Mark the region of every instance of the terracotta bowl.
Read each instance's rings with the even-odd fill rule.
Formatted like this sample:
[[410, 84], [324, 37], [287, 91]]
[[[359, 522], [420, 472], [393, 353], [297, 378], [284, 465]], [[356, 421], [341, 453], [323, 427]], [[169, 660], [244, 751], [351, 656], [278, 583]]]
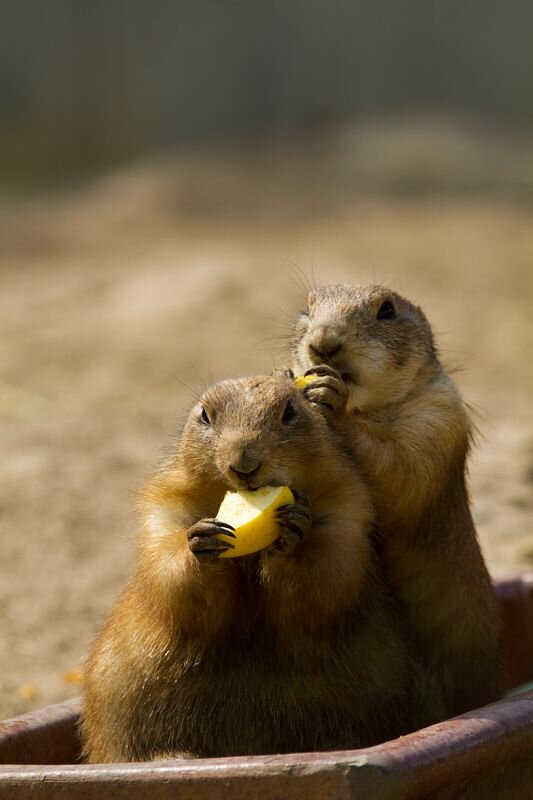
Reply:
[[[247, 798], [325, 800], [336, 798], [368, 798], [372, 800], [429, 800], [533, 798], [533, 691], [525, 691], [461, 716], [371, 748], [348, 751], [214, 759], [123, 764], [91, 765], [80, 763], [77, 731], [78, 701], [65, 702], [0, 724], [0, 775], [0, 798], [79, 798], [85, 800], [121, 799], [240, 800]], [[533, 575], [496, 584], [505, 620], [505, 652], [508, 690], [533, 680]]]

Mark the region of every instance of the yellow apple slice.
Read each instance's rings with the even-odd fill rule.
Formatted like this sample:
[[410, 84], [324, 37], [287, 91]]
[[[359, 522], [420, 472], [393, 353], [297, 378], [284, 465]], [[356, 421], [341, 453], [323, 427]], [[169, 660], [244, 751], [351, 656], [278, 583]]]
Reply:
[[295, 376], [294, 381], [299, 389], [303, 389], [310, 383], [320, 377], [314, 373], [309, 374], [301, 376]]
[[275, 516], [276, 509], [283, 505], [294, 503], [294, 495], [287, 486], [275, 487], [267, 486], [251, 491], [227, 492], [217, 513], [216, 519], [234, 526], [235, 538], [227, 536], [221, 533], [216, 534], [216, 538], [234, 545], [234, 549], [230, 549], [220, 555], [219, 558], [232, 558], [247, 555], [263, 549], [271, 544], [279, 537], [280, 531]]

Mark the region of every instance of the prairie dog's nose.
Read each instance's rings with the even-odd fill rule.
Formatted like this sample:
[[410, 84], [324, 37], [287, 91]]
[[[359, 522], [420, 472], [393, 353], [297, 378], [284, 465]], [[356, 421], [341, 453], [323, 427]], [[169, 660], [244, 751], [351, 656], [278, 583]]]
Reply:
[[259, 454], [255, 449], [244, 447], [233, 454], [233, 456], [230, 460], [229, 469], [235, 473], [240, 477], [249, 475], [258, 469], [261, 465], [261, 458]]
[[312, 334], [308, 342], [308, 348], [311, 356], [316, 358], [327, 359], [334, 357], [342, 349], [342, 343], [339, 335], [335, 332], [330, 330], [326, 327], [318, 327]]
[[250, 476], [261, 466], [261, 462], [257, 461], [252, 463], [244, 465], [239, 462], [238, 466], [231, 464], [229, 468], [234, 473], [240, 478], [242, 478]]

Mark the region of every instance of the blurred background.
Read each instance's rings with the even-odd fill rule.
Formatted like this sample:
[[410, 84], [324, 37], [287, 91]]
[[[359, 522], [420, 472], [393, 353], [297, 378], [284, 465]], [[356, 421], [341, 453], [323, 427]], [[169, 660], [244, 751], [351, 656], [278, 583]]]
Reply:
[[533, 4], [524, 0], [440, 3], [417, 0], [240, 2], [145, 0], [98, 0], [83, 4], [60, 0], [0, 0], [0, 564], [0, 718], [63, 699], [79, 691], [79, 669], [89, 641], [133, 566], [136, 495], [203, 384], [227, 375], [260, 373], [287, 362], [290, 320], [305, 301], [308, 283], [385, 283], [422, 305], [433, 324], [442, 356], [474, 410], [480, 433], [470, 467], [473, 507], [486, 559], [495, 577], [533, 569], [533, 366]]

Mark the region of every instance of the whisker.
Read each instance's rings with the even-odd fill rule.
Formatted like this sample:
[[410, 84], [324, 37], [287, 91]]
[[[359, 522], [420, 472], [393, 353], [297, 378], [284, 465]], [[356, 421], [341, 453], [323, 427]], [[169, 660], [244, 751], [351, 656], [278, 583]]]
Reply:
[[314, 255], [311, 255], [311, 264], [310, 262], [311, 271], [312, 289], [316, 291], [317, 287], [317, 283], [315, 273]]
[[287, 342], [287, 335], [281, 334], [262, 338], [256, 341], [259, 344], [264, 344], [270, 342]]
[[186, 362], [189, 369], [193, 371], [196, 375], [200, 384], [200, 395], [208, 387], [212, 380], [207, 381], [200, 373], [195, 363], [190, 360]]
[[462, 363], [455, 363], [451, 361], [446, 360], [446, 371], [451, 374], [463, 374], [468, 372], [468, 368]]
[[448, 336], [454, 333], [453, 329], [447, 330], [442, 330], [434, 328], [434, 331], [435, 337], [439, 338], [443, 336]]
[[257, 349], [262, 353], [274, 353], [279, 355], [283, 353], [290, 355], [291, 351], [289, 345], [280, 346], [276, 347], [260, 345]]
[[273, 323], [279, 326], [280, 328], [285, 329], [292, 329], [293, 327], [293, 321], [289, 322], [288, 320], [281, 320], [271, 317], [265, 317], [268, 321]]
[[[394, 291], [397, 291], [400, 284], [401, 278], [397, 277], [390, 280], [388, 280], [381, 282], [390, 289]], [[400, 285], [400, 292], [398, 293], [403, 293], [403, 288], [402, 290]]]
[[298, 264], [288, 259], [282, 259], [282, 262], [286, 264], [293, 273], [289, 276], [293, 283], [299, 290], [301, 292], [307, 296], [313, 288], [312, 285], [304, 271]]
[[491, 419], [493, 419], [493, 415], [489, 412], [485, 408], [474, 402], [469, 400], [464, 400], [464, 404], [471, 417], [470, 421], [472, 426], [472, 433], [475, 441], [487, 441], [487, 437], [480, 428], [478, 422], [482, 422], [485, 423]]
[[288, 319], [292, 319], [292, 314], [288, 309], [281, 306], [277, 304], [274, 304], [271, 306], [275, 309], [281, 314]]
[[201, 393], [196, 389], [194, 389], [180, 378], [175, 377], [175, 381], [179, 384], [185, 389], [186, 389], [190, 396], [197, 401], [200, 399]]

